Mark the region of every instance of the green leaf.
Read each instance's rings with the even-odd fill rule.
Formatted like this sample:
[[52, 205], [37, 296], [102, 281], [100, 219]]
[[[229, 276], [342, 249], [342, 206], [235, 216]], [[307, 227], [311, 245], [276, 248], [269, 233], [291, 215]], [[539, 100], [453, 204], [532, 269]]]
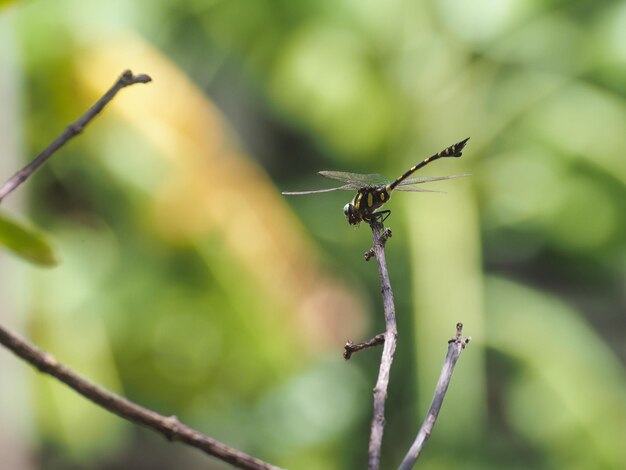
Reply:
[[25, 226], [9, 218], [0, 212], [0, 245], [2, 245], [18, 256], [35, 264], [46, 266], [52, 266], [57, 264], [52, 248], [44, 235], [35, 228]]

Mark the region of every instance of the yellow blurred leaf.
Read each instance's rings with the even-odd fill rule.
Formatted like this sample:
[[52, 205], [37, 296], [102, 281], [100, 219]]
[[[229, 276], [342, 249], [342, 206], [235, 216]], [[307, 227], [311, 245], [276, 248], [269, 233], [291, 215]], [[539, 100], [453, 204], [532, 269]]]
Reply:
[[108, 87], [112, 76], [132, 64], [133, 73], [149, 73], [154, 80], [148, 87], [128, 93], [109, 107], [120, 113], [155, 148], [154, 161], [145, 163], [146, 173], [158, 165], [159, 176], [151, 180], [151, 187], [145, 187], [154, 202], [149, 210], [156, 232], [173, 242], [191, 244], [206, 256], [209, 237], [217, 234], [226, 246], [230, 262], [238, 262], [273, 304], [265, 321], [274, 328], [293, 327], [303, 335], [293, 341], [342, 345], [346, 338], [357, 336], [363, 327], [363, 304], [342, 283], [321, 269], [315, 248], [291, 213], [288, 206], [262, 168], [240, 148], [233, 132], [210, 100], [184, 73], [157, 50], [135, 35], [117, 35], [97, 44], [76, 59], [79, 83], [95, 96]]
[[14, 0], [0, 0], [0, 9], [4, 8], [4, 7], [8, 6], [12, 3], [14, 3]]

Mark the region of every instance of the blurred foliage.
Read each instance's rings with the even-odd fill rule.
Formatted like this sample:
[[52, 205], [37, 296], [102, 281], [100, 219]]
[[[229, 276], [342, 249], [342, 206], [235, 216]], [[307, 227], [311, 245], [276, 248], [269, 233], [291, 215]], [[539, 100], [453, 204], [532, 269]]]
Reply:
[[[28, 316], [27, 333], [43, 347], [98, 382], [160, 412], [172, 414], [216, 438], [285, 467], [303, 469], [363, 468], [378, 354], [371, 350], [342, 363], [342, 343], [372, 336], [383, 329], [377, 273], [360, 258], [369, 243], [368, 227], [348, 228], [340, 211], [351, 195], [336, 193], [284, 200], [279, 191], [326, 187], [314, 171], [327, 169], [398, 174], [431, 153], [471, 135], [462, 159], [434, 163], [423, 174], [473, 173], [471, 178], [431, 185], [449, 194], [399, 194], [390, 202], [393, 237], [387, 251], [398, 313], [399, 347], [391, 381], [383, 459], [384, 469], [396, 466], [414, 436], [431, 397], [448, 340], [459, 320], [474, 340], [461, 359], [435, 431], [420, 465], [425, 468], [620, 468], [625, 460], [626, 398], [626, 160], [626, 5], [618, 0], [558, 2], [433, 0], [428, 2], [243, 0], [106, 2], [53, 0], [16, 3], [0, 12], [0, 21], [19, 46], [17, 52], [0, 47], [0, 58], [17, 53], [18, 61], [0, 69], [0, 86], [22, 97], [22, 109], [0, 108], [0, 122], [19, 121], [25, 144], [23, 162], [38, 152], [104, 92], [124, 68], [151, 74], [153, 84], [125, 89], [81, 138], [66, 147], [19, 192], [28, 193], [31, 218], [53, 236], [61, 265], [51, 271], [31, 267], [27, 283], [11, 276], [16, 260], [0, 271], [4, 287], [25, 292], [30, 302], [14, 315]], [[31, 397], [33, 432], [22, 432], [14, 452], [32, 452], [40, 468], [95, 467], [206, 468], [206, 459], [104, 414], [48, 379], [39, 377], [23, 385]]]
[[13, 0], [0, 0], [0, 8], [6, 7], [12, 3], [13, 3]]
[[44, 235], [33, 229], [25, 226], [9, 218], [0, 213], [0, 244], [26, 260], [40, 265], [49, 266], [56, 264], [52, 248]]

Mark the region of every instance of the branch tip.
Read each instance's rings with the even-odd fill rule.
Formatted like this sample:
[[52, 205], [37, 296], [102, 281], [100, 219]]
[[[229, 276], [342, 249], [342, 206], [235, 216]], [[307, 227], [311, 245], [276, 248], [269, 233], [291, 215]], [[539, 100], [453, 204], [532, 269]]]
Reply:
[[125, 86], [131, 85], [135, 83], [147, 83], [153, 80], [149, 75], [145, 74], [134, 75], [131, 70], [125, 70], [120, 76], [119, 80]]
[[68, 125], [62, 134], [61, 134], [27, 165], [18, 171], [4, 183], [0, 187], [0, 202], [24, 182], [58, 150], [74, 137], [81, 133], [84, 129], [104, 108], [115, 96], [121, 89], [136, 83], [147, 83], [151, 81], [151, 77], [145, 74], [134, 75], [130, 70], [126, 70], [120, 76], [110, 89], [88, 110], [76, 121]]
[[463, 324], [459, 322], [456, 326], [456, 332], [455, 337], [449, 340], [447, 344], [458, 343], [456, 344], [461, 344], [462, 348], [464, 349], [466, 345], [470, 342], [471, 338], [472, 337], [463, 338], [462, 336]]

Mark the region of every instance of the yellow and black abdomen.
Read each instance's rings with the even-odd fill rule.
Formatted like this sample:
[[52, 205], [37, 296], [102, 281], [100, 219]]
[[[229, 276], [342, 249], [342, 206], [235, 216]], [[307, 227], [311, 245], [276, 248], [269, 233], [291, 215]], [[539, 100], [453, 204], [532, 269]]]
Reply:
[[403, 181], [415, 172], [430, 163], [441, 158], [451, 157], [458, 158], [462, 156], [462, 151], [469, 139], [467, 138], [425, 159], [421, 162], [411, 168], [401, 175], [394, 181], [386, 186], [386, 190], [390, 193]]

